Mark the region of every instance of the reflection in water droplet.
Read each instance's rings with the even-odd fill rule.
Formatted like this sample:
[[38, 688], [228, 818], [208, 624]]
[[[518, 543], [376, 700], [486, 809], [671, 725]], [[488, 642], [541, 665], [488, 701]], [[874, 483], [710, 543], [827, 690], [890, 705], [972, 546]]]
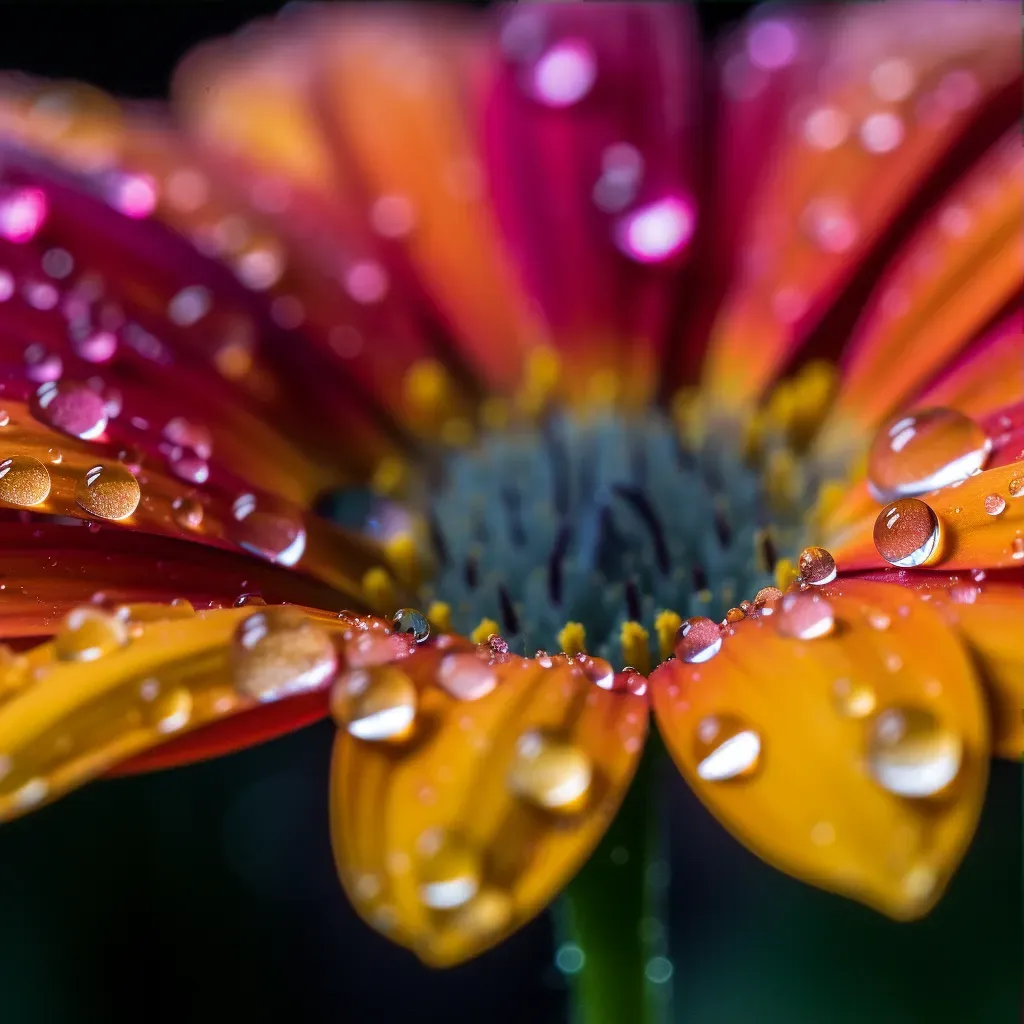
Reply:
[[706, 662], [718, 653], [722, 645], [722, 637], [717, 623], [706, 617], [693, 617], [685, 620], [677, 631], [675, 642], [675, 652], [677, 657], [684, 662], [693, 664]]
[[831, 603], [819, 594], [807, 592], [787, 593], [780, 602], [776, 618], [776, 628], [781, 635], [802, 640], [816, 639], [830, 634], [834, 628], [834, 617]]
[[987, 514], [991, 516], [998, 516], [1006, 509], [1006, 500], [997, 494], [989, 494], [984, 499], [984, 507]]
[[875, 436], [868, 455], [868, 480], [875, 497], [880, 501], [917, 495], [956, 483], [981, 470], [991, 450], [991, 441], [975, 421], [954, 409], [932, 408], [897, 417], [885, 425]]
[[531, 730], [519, 736], [509, 776], [510, 787], [520, 796], [538, 806], [549, 810], [567, 812], [578, 810], [590, 787], [593, 771], [590, 758], [579, 748], [551, 737], [539, 731]]
[[477, 655], [472, 653], [458, 653], [445, 656], [439, 666], [437, 679], [439, 684], [449, 695], [458, 700], [466, 701], [479, 700], [494, 690], [497, 682], [497, 676], [493, 669]]
[[394, 614], [392, 626], [393, 630], [396, 634], [410, 634], [418, 644], [428, 639], [430, 632], [429, 622], [423, 614], [414, 608], [401, 608]]
[[697, 775], [706, 781], [722, 781], [750, 775], [756, 770], [760, 759], [761, 745], [760, 735], [736, 716], [727, 714], [703, 718], [698, 725], [695, 740], [695, 755], [697, 762]]
[[1021, 497], [1024, 493], [1024, 476], [1015, 476], [1010, 481], [1008, 488], [1009, 495], [1013, 498]]
[[872, 688], [864, 683], [845, 678], [835, 679], [832, 688], [837, 707], [841, 714], [855, 718], [865, 717], [873, 713], [876, 705], [876, 697]]
[[417, 872], [420, 898], [425, 905], [435, 910], [447, 910], [463, 906], [475, 897], [479, 891], [481, 876], [480, 858], [475, 850], [457, 836], [444, 832], [437, 836], [430, 835], [429, 842], [420, 844], [427, 847], [427, 851], [421, 854]]
[[45, 500], [49, 494], [51, 486], [50, 476], [45, 466], [35, 458], [27, 455], [18, 455], [0, 461], [0, 500], [13, 504], [26, 507], [36, 505]]
[[296, 609], [288, 607], [270, 607], [246, 617], [236, 629], [231, 654], [235, 688], [241, 693], [263, 703], [320, 688], [334, 675], [337, 665], [337, 656], [329, 634]]
[[123, 520], [134, 513], [141, 499], [141, 489], [137, 480], [126, 467], [118, 464], [92, 466], [81, 478], [76, 485], [75, 496], [76, 502], [87, 511], [101, 518], [112, 520]]
[[823, 585], [831, 582], [836, 578], [837, 572], [836, 564], [831, 554], [824, 547], [812, 546], [802, 551], [798, 559], [798, 569], [802, 581], [817, 586]]
[[868, 765], [876, 781], [889, 791], [900, 796], [918, 798], [931, 796], [945, 789], [956, 778], [962, 759], [962, 742], [956, 734], [944, 728], [932, 712], [919, 708], [891, 708], [880, 713], [872, 723], [868, 744]]
[[95, 606], [83, 606], [74, 609], [66, 616], [54, 640], [54, 649], [57, 659], [63, 661], [93, 661], [127, 645], [130, 639], [125, 623]]
[[181, 496], [173, 500], [172, 507], [172, 513], [176, 523], [184, 529], [194, 530], [199, 528], [202, 524], [204, 516], [203, 506], [194, 498]]
[[881, 509], [875, 523], [873, 533], [874, 545], [879, 554], [888, 562], [899, 567], [912, 567], [926, 563], [934, 554], [938, 546], [940, 534], [939, 522], [932, 509], [918, 498], [902, 498]]
[[332, 688], [330, 706], [333, 719], [352, 736], [367, 741], [400, 741], [407, 738], [414, 723], [418, 705], [418, 694], [415, 686], [404, 672], [392, 665], [384, 665], [369, 669], [357, 669], [341, 674]]
[[108, 413], [105, 402], [101, 395], [88, 386], [65, 380], [51, 381], [42, 384], [36, 393], [31, 404], [32, 413], [42, 422], [58, 430], [83, 440], [94, 440], [102, 435], [108, 424]]

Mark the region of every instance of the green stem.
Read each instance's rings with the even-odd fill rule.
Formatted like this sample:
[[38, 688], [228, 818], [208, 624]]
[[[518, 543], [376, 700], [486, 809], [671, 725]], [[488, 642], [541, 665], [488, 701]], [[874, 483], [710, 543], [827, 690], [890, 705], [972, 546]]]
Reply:
[[662, 837], [658, 824], [658, 784], [665, 752], [656, 733], [650, 739], [627, 797], [601, 843], [564, 893], [559, 908], [561, 940], [555, 963], [570, 979], [574, 1024], [663, 1024], [670, 1016], [672, 967], [667, 955], [667, 922], [663, 912], [668, 880], [668, 866], [662, 855]]

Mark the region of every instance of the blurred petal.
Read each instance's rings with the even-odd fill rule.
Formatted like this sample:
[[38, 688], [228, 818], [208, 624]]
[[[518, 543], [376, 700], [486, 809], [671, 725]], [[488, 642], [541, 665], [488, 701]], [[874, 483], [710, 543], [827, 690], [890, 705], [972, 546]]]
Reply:
[[587, 372], [618, 370], [617, 386], [631, 385], [643, 399], [663, 353], [665, 327], [680, 285], [680, 268], [697, 224], [697, 212], [692, 179], [694, 99], [698, 58], [693, 17], [688, 5], [600, 4], [509, 4], [502, 12], [500, 31], [501, 62], [487, 103], [484, 126], [488, 176], [502, 227], [529, 286], [572, 364], [572, 384], [566, 399], [581, 398]]
[[[1024, 557], [1024, 462], [1019, 461], [984, 471], [959, 483], [925, 495], [921, 499], [934, 513], [940, 533], [938, 543], [927, 563], [928, 567], [956, 570], [1009, 568], [1019, 565]], [[883, 506], [877, 505], [852, 524], [825, 538], [824, 545], [831, 551], [842, 572], [885, 567], [888, 563], [876, 550], [873, 540], [875, 521]]]
[[[367, 718], [339, 730], [332, 769], [332, 837], [341, 880], [356, 909], [376, 928], [410, 948], [425, 962], [440, 966], [467, 959], [489, 947], [539, 913], [594, 848], [618, 806], [638, 763], [648, 720], [645, 699], [600, 688], [579, 663], [560, 659], [550, 668], [515, 657], [489, 665], [465, 643], [421, 651], [403, 663], [400, 675], [341, 678], [335, 687], [363, 687], [369, 701], [378, 690], [401, 687], [415, 694], [415, 715], [409, 733], [387, 738], [384, 729], [358, 728]], [[461, 676], [489, 683], [473, 693], [451, 682]]]
[[834, 632], [805, 640], [793, 638], [794, 616], [808, 626], [807, 608], [777, 606], [773, 617], [757, 616], [734, 623], [719, 652], [702, 665], [669, 660], [651, 676], [655, 714], [672, 756], [697, 795], [734, 835], [771, 864], [810, 883], [850, 896], [899, 920], [920, 917], [936, 903], [971, 840], [984, 796], [989, 754], [987, 711], [974, 670], [956, 635], [933, 609], [902, 588], [842, 579], [813, 593], [791, 592], [798, 602], [829, 602], [835, 622]]
[[[822, 18], [800, 7], [757, 14], [745, 28], [746, 48], [727, 68], [736, 104], [758, 94], [778, 70], [806, 61], [804, 75], [792, 87], [797, 95], [781, 128], [791, 135], [778, 141], [774, 167], [755, 199], [741, 277], [729, 296], [712, 334], [704, 380], [715, 395], [734, 405], [758, 398], [907, 204], [940, 167], [943, 158], [959, 159], [955, 141], [969, 126], [973, 130], [990, 100], [1005, 98], [1020, 72], [1020, 25], [1011, 4], [897, 3], [831, 6]], [[737, 142], [736, 160], [751, 159], [750, 151]], [[1007, 102], [1006, 125], [1016, 116]]]

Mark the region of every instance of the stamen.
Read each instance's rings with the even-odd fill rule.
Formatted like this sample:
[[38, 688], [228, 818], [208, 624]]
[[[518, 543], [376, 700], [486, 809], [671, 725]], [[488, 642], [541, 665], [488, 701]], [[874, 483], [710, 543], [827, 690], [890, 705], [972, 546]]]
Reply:
[[658, 641], [659, 657], [661, 661], [665, 660], [673, 653], [676, 634], [682, 623], [682, 617], [676, 612], [669, 610], [663, 610], [656, 618], [654, 623], [655, 631]]
[[370, 609], [382, 614], [389, 614], [396, 606], [394, 587], [390, 576], [384, 568], [378, 566], [367, 570], [362, 579], [362, 589], [365, 601]]
[[524, 371], [524, 380], [516, 399], [517, 406], [527, 417], [536, 418], [546, 409], [556, 391], [561, 375], [561, 362], [558, 353], [549, 347], [540, 346], [531, 350], [526, 357]]
[[500, 628], [498, 624], [495, 620], [488, 618], [483, 618], [470, 634], [470, 638], [472, 642], [477, 644], [486, 643], [491, 636], [500, 635]]
[[558, 641], [561, 651], [573, 658], [578, 654], [586, 652], [586, 634], [582, 623], [570, 621], [566, 623], [558, 633]]
[[385, 455], [378, 464], [371, 478], [371, 487], [376, 494], [383, 497], [392, 497], [401, 493], [408, 478], [408, 468], [405, 461], [394, 455]]
[[780, 558], [775, 566], [774, 575], [776, 585], [780, 590], [784, 592], [794, 583], [798, 580], [799, 576], [798, 570], [790, 558]]
[[397, 579], [412, 588], [418, 586], [420, 579], [419, 554], [416, 543], [411, 533], [399, 533], [388, 539], [385, 545], [385, 553]]
[[451, 609], [449, 603], [442, 601], [434, 601], [428, 606], [426, 614], [428, 621], [435, 634], [451, 633]]
[[620, 632], [620, 643], [624, 663], [633, 667], [646, 676], [650, 671], [649, 632], [639, 623], [635, 621], [627, 621], [622, 624]]

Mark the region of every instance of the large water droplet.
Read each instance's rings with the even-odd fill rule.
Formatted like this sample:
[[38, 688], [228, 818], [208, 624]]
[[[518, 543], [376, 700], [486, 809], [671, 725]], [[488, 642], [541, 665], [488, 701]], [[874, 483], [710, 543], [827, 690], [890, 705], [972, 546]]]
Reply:
[[410, 634], [417, 643], [421, 643], [428, 639], [430, 632], [429, 622], [423, 614], [414, 608], [401, 608], [394, 614], [392, 626], [393, 630], [396, 634]]
[[234, 520], [230, 531], [233, 538], [243, 549], [275, 563], [291, 567], [298, 563], [305, 551], [306, 543], [306, 531], [301, 522], [288, 516], [256, 509], [256, 498], [246, 493], [236, 500], [233, 507]]
[[944, 728], [932, 712], [919, 708], [891, 708], [879, 714], [873, 722], [869, 736], [868, 763], [873, 776], [888, 791], [904, 797], [927, 797], [941, 792], [955, 779], [960, 767], [962, 756], [962, 742], [956, 734]]
[[87, 511], [98, 517], [111, 520], [123, 520], [134, 513], [141, 499], [141, 489], [137, 480], [126, 467], [117, 464], [91, 466], [77, 483], [75, 493], [76, 502]]
[[40, 421], [58, 430], [83, 440], [92, 440], [102, 435], [108, 423], [108, 412], [104, 398], [89, 386], [65, 380], [49, 380], [37, 390], [31, 404], [32, 412]]
[[873, 536], [875, 548], [886, 561], [898, 567], [913, 567], [927, 562], [936, 551], [940, 535], [939, 523], [932, 509], [918, 498], [901, 498], [882, 509], [875, 522]]
[[479, 855], [467, 842], [448, 832], [431, 833], [421, 838], [421, 853], [417, 871], [420, 897], [425, 906], [438, 910], [450, 910], [465, 905], [477, 895], [480, 886], [481, 868]]
[[415, 685], [403, 671], [393, 665], [384, 665], [375, 668], [352, 670], [341, 675], [332, 688], [330, 705], [332, 715], [337, 723], [356, 738], [372, 742], [387, 741], [400, 741], [407, 738], [415, 720], [418, 704], [418, 695]]
[[802, 581], [811, 585], [820, 586], [831, 582], [836, 578], [837, 572], [836, 564], [831, 554], [824, 548], [812, 545], [801, 552], [798, 559], [798, 569]]
[[716, 655], [722, 646], [722, 637], [717, 623], [708, 618], [699, 616], [686, 619], [677, 630], [675, 642], [675, 652], [677, 657], [684, 662], [694, 664], [705, 662]]
[[36, 505], [45, 500], [49, 494], [51, 486], [50, 476], [45, 466], [35, 458], [27, 455], [17, 455], [0, 461], [0, 500], [24, 507]]
[[985, 512], [989, 515], [995, 517], [1000, 515], [1006, 509], [1006, 500], [1000, 495], [992, 493], [984, 497], [984, 503]]
[[337, 656], [329, 634], [296, 609], [288, 607], [269, 607], [245, 617], [236, 629], [231, 656], [235, 687], [238, 691], [261, 702], [271, 701], [320, 688], [334, 675], [337, 665]]
[[95, 606], [83, 606], [74, 609], [66, 616], [54, 640], [54, 649], [57, 658], [62, 661], [93, 661], [127, 645], [129, 637], [125, 623]]
[[578, 747], [558, 740], [536, 730], [531, 730], [519, 737], [509, 777], [509, 783], [514, 792], [538, 806], [552, 811], [569, 812], [578, 810], [591, 785], [593, 769], [590, 758]]
[[831, 603], [819, 594], [808, 592], [795, 592], [784, 595], [779, 605], [776, 617], [776, 628], [781, 635], [802, 640], [816, 639], [830, 634], [834, 628], [834, 616]]
[[698, 725], [695, 740], [695, 754], [697, 761], [697, 774], [706, 781], [723, 781], [752, 774], [758, 766], [761, 748], [760, 735], [737, 716], [724, 714], [704, 718]]
[[898, 417], [887, 423], [876, 435], [868, 454], [868, 480], [875, 497], [880, 501], [916, 495], [950, 485], [981, 471], [991, 448], [991, 441], [975, 421], [955, 410], [934, 407]]
[[497, 676], [493, 668], [475, 653], [454, 653], [446, 656], [440, 663], [437, 679], [440, 686], [454, 698], [458, 700], [469, 701], [480, 699], [494, 690], [497, 682]]

